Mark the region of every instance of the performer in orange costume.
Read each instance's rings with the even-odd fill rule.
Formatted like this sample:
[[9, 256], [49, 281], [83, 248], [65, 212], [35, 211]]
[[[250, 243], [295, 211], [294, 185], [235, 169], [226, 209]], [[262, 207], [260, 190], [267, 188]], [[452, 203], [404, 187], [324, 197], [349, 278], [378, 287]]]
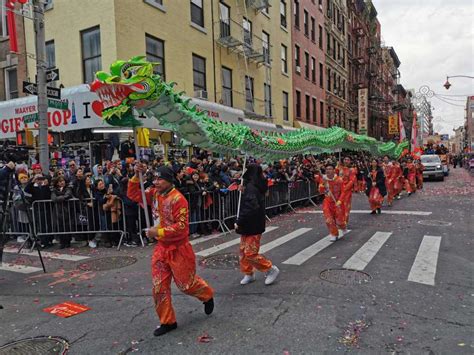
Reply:
[[367, 187], [366, 194], [369, 198], [369, 202], [371, 209], [371, 214], [381, 213], [382, 203], [386, 194], [385, 176], [384, 175], [383, 170], [376, 159], [371, 160], [371, 166], [368, 177], [366, 175], [366, 182]]
[[393, 186], [393, 190], [394, 196], [397, 196], [398, 200], [400, 197], [399, 195], [403, 190], [404, 183], [403, 178], [403, 171], [402, 171], [400, 163], [398, 161], [394, 161], [393, 163], [392, 172]]
[[416, 168], [411, 158], [407, 158], [407, 164], [406, 168], [408, 169], [407, 182], [406, 187], [408, 194], [409, 195], [410, 195], [415, 192], [416, 192], [417, 187], [416, 180]]
[[330, 241], [335, 242], [345, 234], [346, 227], [345, 220], [345, 213], [343, 203], [344, 197], [344, 183], [341, 177], [335, 175], [335, 167], [331, 164], [326, 164], [326, 175], [317, 179], [317, 183], [319, 183], [319, 189], [320, 193], [324, 193], [325, 197], [323, 203], [323, 212], [327, 226], [331, 234]]
[[[154, 179], [154, 188], [146, 190], [147, 203], [153, 207], [153, 215], [157, 217], [155, 221], [155, 226], [147, 230], [147, 236], [158, 241], [152, 256], [153, 295], [155, 304], [155, 309], [160, 319], [161, 326], [154, 331], [154, 336], [159, 336], [177, 328], [175, 313], [171, 301], [171, 277], [182, 292], [195, 297], [204, 303], [205, 314], [211, 314], [214, 308], [213, 289], [202, 279], [196, 275], [196, 268], [195, 255], [189, 240], [188, 202], [180, 192], [173, 187], [174, 173], [170, 168], [164, 166], [157, 169]], [[130, 179], [128, 187], [128, 197], [134, 201], [138, 202], [141, 196], [141, 192], [139, 184], [138, 171], [143, 168], [137, 164], [135, 171], [135, 176]]]
[[351, 157], [346, 156], [343, 161], [343, 165], [339, 167], [338, 175], [342, 178], [344, 184], [343, 187], [343, 198], [342, 202], [345, 215], [345, 224], [347, 228], [347, 224], [348, 225], [352, 199], [352, 193], [355, 188], [357, 184], [357, 174], [355, 168], [351, 168]]
[[419, 189], [423, 189], [423, 176], [424, 166], [419, 159], [418, 161], [417, 159], [416, 166], [416, 176], [417, 188]]
[[395, 169], [392, 163], [387, 155], [385, 155], [383, 159], [383, 169], [385, 177], [386, 188], [387, 192], [387, 202], [388, 206], [392, 206], [393, 201], [396, 194], [395, 191], [394, 184], [395, 186], [395, 181], [394, 177]]

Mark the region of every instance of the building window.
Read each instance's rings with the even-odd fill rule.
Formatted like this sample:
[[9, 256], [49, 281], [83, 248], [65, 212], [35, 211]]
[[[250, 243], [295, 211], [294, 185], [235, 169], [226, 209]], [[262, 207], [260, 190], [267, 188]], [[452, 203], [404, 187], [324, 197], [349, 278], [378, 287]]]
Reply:
[[294, 21], [295, 27], [299, 29], [300, 25], [299, 6], [299, 0], [294, 0]]
[[228, 68], [222, 66], [222, 102], [224, 105], [232, 107], [233, 105], [233, 99], [232, 78], [232, 70]]
[[98, 26], [93, 28], [85, 30], [81, 32], [82, 56], [83, 75], [83, 79], [85, 83], [90, 83], [94, 80], [96, 72], [102, 70], [101, 59], [101, 48], [100, 31], [100, 27]]
[[244, 17], [243, 20], [244, 38], [244, 42], [247, 47], [251, 47], [252, 45], [252, 22], [248, 20], [248, 19]]
[[272, 106], [271, 91], [271, 87], [270, 85], [265, 83], [264, 86], [265, 112], [265, 116], [270, 117], [272, 116]]
[[296, 114], [297, 118], [301, 118], [301, 95], [300, 91], [297, 90], [296, 93]]
[[311, 60], [311, 79], [313, 83], [316, 83], [316, 61], [314, 57], [312, 57]]
[[316, 32], [315, 34], [316, 29], [315, 18], [311, 17], [311, 39], [314, 43], [316, 39], [315, 40]]
[[320, 104], [320, 126], [323, 126], [324, 124], [324, 102], [321, 101]]
[[331, 91], [331, 71], [328, 67], [327, 72], [327, 86], [326, 90], [329, 91]]
[[305, 9], [304, 12], [304, 34], [307, 36], [309, 36], [309, 15], [307, 11]]
[[286, 1], [284, 0], [280, 0], [280, 25], [285, 28], [287, 27], [287, 16], [286, 5]]
[[301, 64], [300, 61], [300, 47], [297, 45], [295, 45], [295, 60], [296, 72], [299, 73], [300, 71]]
[[328, 32], [326, 32], [327, 38], [327, 51], [330, 56], [331, 54], [331, 42], [330, 33]]
[[323, 29], [321, 25], [319, 25], [319, 45], [320, 49], [323, 49]]
[[225, 4], [221, 2], [219, 5], [220, 9], [220, 38], [225, 38], [230, 36], [231, 35], [230, 14], [230, 7]]
[[147, 60], [151, 62], [158, 63], [154, 68], [154, 73], [160, 75], [163, 80], [165, 80], [165, 64], [164, 45], [164, 41], [163, 41], [148, 34], [146, 34], [146, 56]]
[[7, 20], [7, 15], [6, 11], [7, 9], [5, 5], [6, 0], [0, 0], [0, 37], [7, 37], [9, 36]]
[[7, 68], [4, 70], [5, 78], [5, 86], [6, 100], [14, 99], [19, 97], [18, 94], [18, 86], [17, 69], [18, 68], [15, 67], [11, 68]]
[[254, 112], [254, 81], [253, 77], [245, 76], [245, 80], [246, 86], [245, 90], [246, 100], [246, 110], [249, 111]]
[[191, 6], [191, 22], [202, 27], [204, 27], [204, 15], [203, 4], [203, 0], [191, 0], [190, 4]]
[[282, 68], [282, 72], [286, 74], [288, 73], [288, 67], [287, 52], [287, 48], [286, 46], [282, 44], [281, 47], [281, 56]]
[[310, 120], [311, 109], [310, 104], [310, 97], [309, 95], [305, 95], [305, 107], [306, 113], [305, 117], [307, 122], [311, 121]]
[[315, 123], [316, 123], [317, 119], [317, 102], [316, 98], [313, 97], [312, 100], [312, 105], [313, 109], [312, 114], [312, 122]]
[[285, 121], [289, 121], [289, 97], [288, 93], [283, 91], [283, 120]]
[[206, 91], [207, 90], [206, 81], [206, 59], [197, 55], [193, 54], [192, 56], [193, 70], [193, 75], [194, 91], [202, 90]]
[[345, 99], [346, 99], [346, 83], [344, 79], [342, 82], [342, 98]]
[[322, 89], [324, 85], [324, 73], [323, 64], [321, 63], [319, 63], [319, 84]]
[[47, 69], [51, 69], [56, 67], [55, 54], [55, 47], [54, 40], [49, 40], [51, 41], [47, 41], [45, 45], [46, 49], [46, 55]]
[[270, 64], [270, 35], [264, 31], [262, 31], [262, 42], [264, 59], [264, 63], [269, 64]]
[[308, 81], [309, 79], [309, 70], [310, 72], [309, 67], [310, 63], [309, 62], [309, 53], [307, 52], [305, 52], [305, 77]]

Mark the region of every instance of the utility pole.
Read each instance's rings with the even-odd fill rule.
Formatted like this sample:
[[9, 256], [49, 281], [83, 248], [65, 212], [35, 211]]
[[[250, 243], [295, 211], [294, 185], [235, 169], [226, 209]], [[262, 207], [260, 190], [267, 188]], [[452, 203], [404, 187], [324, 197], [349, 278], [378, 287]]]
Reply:
[[46, 81], [46, 56], [45, 35], [44, 12], [44, 0], [33, 0], [34, 25], [35, 33], [37, 81], [38, 93], [37, 91], [38, 103], [39, 137], [39, 159], [42, 169], [46, 175], [49, 171], [49, 157], [48, 134], [48, 120], [47, 113], [48, 107]]

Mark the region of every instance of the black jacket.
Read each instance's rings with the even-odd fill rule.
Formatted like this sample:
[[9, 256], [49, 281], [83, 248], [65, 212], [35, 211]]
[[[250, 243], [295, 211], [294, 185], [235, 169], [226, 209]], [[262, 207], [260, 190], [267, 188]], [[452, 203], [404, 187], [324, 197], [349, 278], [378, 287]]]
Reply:
[[5, 196], [7, 191], [7, 188], [8, 184], [11, 184], [11, 175], [15, 172], [7, 166], [4, 166], [4, 167], [0, 169], [0, 201], [3, 201], [9, 197]]
[[256, 185], [250, 182], [246, 186], [242, 194], [240, 213], [239, 217], [236, 223], [239, 227], [236, 233], [243, 235], [255, 235], [262, 234], [265, 230], [265, 224], [266, 220], [265, 213], [265, 195], [258, 189]]
[[[379, 190], [382, 196], [384, 196], [387, 194], [385, 182], [385, 178], [383, 170], [379, 168], [380, 169], [377, 169], [376, 181], [376, 186]], [[372, 188], [372, 184], [373, 182], [371, 176], [371, 174], [367, 175], [365, 175], [366, 185], [366, 195], [369, 196]]]

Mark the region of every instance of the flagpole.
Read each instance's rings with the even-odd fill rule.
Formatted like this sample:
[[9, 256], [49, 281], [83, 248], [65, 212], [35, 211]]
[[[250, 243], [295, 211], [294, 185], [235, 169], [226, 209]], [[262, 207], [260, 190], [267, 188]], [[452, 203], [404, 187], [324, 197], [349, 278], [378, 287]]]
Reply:
[[244, 157], [244, 160], [242, 173], [240, 186], [239, 191], [239, 195], [237, 211], [237, 219], [239, 218], [240, 214], [240, 210], [242, 194], [243, 184], [244, 181], [243, 176], [246, 171], [247, 157], [247, 153]]

